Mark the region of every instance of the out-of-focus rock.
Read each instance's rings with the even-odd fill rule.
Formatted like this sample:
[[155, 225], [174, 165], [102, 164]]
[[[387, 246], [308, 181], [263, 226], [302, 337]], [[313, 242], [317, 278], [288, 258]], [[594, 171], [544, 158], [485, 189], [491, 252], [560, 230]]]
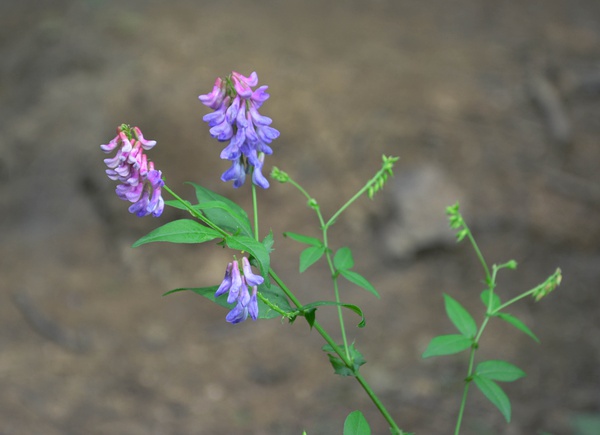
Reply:
[[420, 252], [436, 248], [454, 246], [456, 242], [454, 232], [449, 228], [445, 208], [459, 200], [462, 205], [466, 197], [463, 192], [440, 168], [433, 166], [422, 166], [413, 169], [398, 171], [394, 179], [390, 181], [385, 190], [387, 196], [385, 217], [378, 229], [386, 254], [397, 259], [409, 259]]

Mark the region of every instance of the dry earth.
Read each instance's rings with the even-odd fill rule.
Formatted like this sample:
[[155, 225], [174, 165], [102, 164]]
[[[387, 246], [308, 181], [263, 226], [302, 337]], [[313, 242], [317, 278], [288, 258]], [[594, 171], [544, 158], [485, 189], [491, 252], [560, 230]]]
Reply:
[[[0, 359], [0, 434], [300, 434], [304, 428], [311, 435], [340, 433], [345, 415], [356, 408], [365, 411], [375, 434], [388, 434], [385, 424], [353, 380], [333, 377], [318, 336], [300, 321], [290, 327], [276, 320], [231, 326], [224, 322], [225, 311], [190, 293], [160, 298], [169, 288], [218, 284], [230, 255], [215, 247], [151, 245], [133, 250], [129, 245], [148, 230], [179, 215], [171, 210], [158, 219], [131, 217], [105, 177], [99, 144], [109, 140], [120, 122], [138, 125], [159, 144], [151, 154], [173, 187], [189, 197], [186, 179], [198, 182], [249, 205], [247, 188], [235, 191], [217, 180], [226, 166], [200, 118], [207, 112], [195, 97], [210, 90], [215, 77], [236, 70], [247, 74], [255, 70], [272, 95], [263, 109], [282, 133], [267, 164], [284, 168], [317, 197], [328, 215], [378, 169], [381, 153], [401, 156], [395, 181], [403, 185], [403, 175], [434, 167], [461, 194], [465, 213], [490, 264], [516, 258], [520, 269], [501, 275], [498, 290], [506, 299], [540, 282], [560, 265], [565, 276], [561, 288], [540, 303], [526, 301], [513, 308], [541, 338], [539, 346], [511, 327], [492, 325], [481, 349], [481, 358], [504, 358], [523, 368], [529, 376], [505, 388], [515, 404], [511, 426], [476, 391], [471, 392], [463, 434], [572, 434], [577, 416], [600, 414], [600, 116], [600, 3], [595, 0], [548, 0], [544, 2], [455, 0], [275, 1], [3, 1], [0, 5]], [[420, 356], [432, 335], [453, 332], [443, 312], [443, 291], [480, 313], [481, 271], [469, 247], [412, 246], [400, 260], [384, 247], [390, 222], [397, 183], [371, 201], [361, 199], [332, 232], [334, 246], [350, 245], [356, 252], [357, 270], [369, 278], [381, 292], [381, 302], [355, 288], [343, 288], [346, 299], [365, 308], [368, 328], [349, 332], [369, 361], [362, 370], [403, 428], [421, 434], [446, 434], [452, 431], [467, 361], [460, 357], [421, 360]], [[280, 236], [286, 230], [316, 235], [317, 223], [301, 197], [287, 186], [276, 185], [260, 194], [262, 222], [276, 234], [274, 266], [304, 301], [330, 298], [326, 271], [317, 267], [297, 277], [298, 246]], [[444, 198], [432, 190], [421, 199], [442, 216]], [[318, 317], [335, 331], [336, 323], [323, 308]]]

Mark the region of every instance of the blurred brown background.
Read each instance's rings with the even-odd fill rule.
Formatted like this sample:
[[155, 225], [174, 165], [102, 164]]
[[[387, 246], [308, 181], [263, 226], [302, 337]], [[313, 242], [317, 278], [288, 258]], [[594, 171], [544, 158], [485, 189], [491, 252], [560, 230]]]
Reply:
[[[422, 434], [451, 433], [466, 369], [466, 356], [421, 360], [420, 356], [432, 335], [454, 332], [444, 313], [442, 292], [448, 292], [481, 318], [482, 272], [469, 246], [454, 244], [444, 222], [443, 209], [458, 198], [490, 264], [516, 259], [520, 269], [500, 274], [498, 292], [505, 300], [535, 285], [560, 266], [565, 276], [561, 288], [539, 303], [527, 300], [509, 311], [521, 317], [541, 339], [539, 346], [510, 326], [491, 324], [478, 358], [503, 358], [521, 367], [529, 376], [505, 388], [513, 402], [513, 423], [507, 426], [500, 415], [475, 389], [471, 390], [463, 434], [575, 434], [577, 416], [600, 414], [600, 171], [600, 3], [595, 0], [550, 0], [542, 2], [462, 0], [281, 1], [5, 1], [0, 2], [0, 279], [0, 434], [300, 434], [305, 428], [309, 435], [341, 433], [344, 416], [358, 408], [368, 416], [375, 435], [388, 433], [385, 424], [354, 381], [333, 376], [317, 335], [300, 320], [291, 327], [276, 320], [232, 326], [224, 322], [225, 311], [192, 294], [160, 295], [175, 287], [215, 285], [231, 255], [214, 246], [129, 245], [145, 232], [180, 215], [170, 210], [158, 219], [131, 216], [105, 176], [100, 145], [111, 139], [118, 123], [137, 125], [159, 144], [150, 154], [173, 188], [190, 198], [191, 189], [181, 183], [191, 179], [249, 205], [248, 186], [236, 192], [218, 179], [228, 165], [217, 157], [223, 146], [211, 139], [201, 117], [208, 111], [196, 97], [211, 90], [215, 77], [232, 71], [258, 72], [260, 83], [269, 85], [271, 97], [262, 110], [282, 133], [265, 167], [276, 165], [290, 173], [317, 198], [329, 216], [379, 168], [381, 154], [401, 156], [394, 179], [373, 202], [363, 198], [338, 223], [332, 233], [332, 245], [353, 247], [358, 271], [374, 282], [382, 301], [350, 285], [343, 288], [345, 300], [363, 306], [368, 328], [356, 331], [354, 316], [348, 315], [350, 335], [369, 362], [362, 369], [403, 429]], [[317, 220], [291, 186], [275, 185], [260, 194], [263, 233], [272, 227], [276, 238], [274, 266], [304, 301], [332, 298], [324, 268], [315, 267], [298, 278], [297, 257], [302, 248], [281, 236], [284, 229], [317, 236]], [[324, 308], [318, 317], [336, 332], [336, 322]]]

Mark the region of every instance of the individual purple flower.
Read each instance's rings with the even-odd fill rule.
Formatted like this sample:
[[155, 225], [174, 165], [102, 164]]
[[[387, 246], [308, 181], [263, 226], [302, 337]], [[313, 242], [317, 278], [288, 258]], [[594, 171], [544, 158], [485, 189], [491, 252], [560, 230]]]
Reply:
[[[257, 286], [264, 282], [264, 278], [253, 273], [248, 258], [242, 257], [242, 271], [240, 271], [239, 263], [236, 259], [232, 262], [228, 263], [223, 280], [215, 293], [215, 297], [219, 297], [227, 293], [227, 302], [231, 304], [236, 303], [235, 307], [226, 315], [226, 321], [233, 323], [240, 323], [247, 319], [248, 315], [254, 320], [258, 319], [259, 310], [257, 296]], [[252, 286], [252, 292], [251, 294], [247, 286]]]
[[138, 127], [132, 127], [123, 124], [117, 128], [117, 135], [108, 143], [100, 146], [105, 153], [109, 153], [117, 149], [115, 156], [104, 160], [108, 168], [105, 172], [110, 179], [121, 182], [116, 188], [116, 192], [119, 198], [132, 202], [129, 211], [139, 217], [150, 215], [157, 217], [161, 215], [164, 209], [164, 202], [161, 189], [164, 185], [161, 171], [155, 169], [153, 162], [149, 162], [144, 151], [149, 150], [156, 145], [156, 141], [146, 140]]
[[272, 119], [262, 115], [257, 111], [269, 97], [266, 86], [261, 86], [254, 90], [258, 83], [258, 77], [255, 71], [248, 77], [234, 71], [229, 76], [216, 79], [212, 92], [199, 96], [200, 101], [215, 111], [204, 116], [203, 120], [209, 124], [211, 136], [222, 142], [230, 141], [220, 154], [221, 159], [232, 161], [231, 167], [222, 174], [221, 179], [225, 181], [234, 181], [233, 186], [237, 188], [244, 184], [247, 173], [252, 172], [252, 179], [253, 183], [265, 189], [269, 188], [269, 183], [262, 173], [265, 154], [273, 154], [269, 144], [280, 135], [279, 131], [271, 127]]

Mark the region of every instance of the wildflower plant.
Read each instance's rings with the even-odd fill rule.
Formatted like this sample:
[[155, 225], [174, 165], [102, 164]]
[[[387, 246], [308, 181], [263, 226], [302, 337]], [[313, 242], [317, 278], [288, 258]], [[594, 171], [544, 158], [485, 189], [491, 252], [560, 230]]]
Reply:
[[[325, 341], [323, 348], [336, 374], [356, 379], [386, 421], [393, 435], [405, 434], [359, 370], [366, 360], [348, 336], [346, 310], [358, 316], [358, 328], [364, 327], [366, 322], [361, 308], [342, 299], [339, 287], [340, 280], [348, 281], [379, 298], [379, 293], [365, 277], [353, 270], [355, 263], [353, 252], [348, 246], [335, 247], [329, 239], [329, 230], [347, 209], [363, 194], [373, 199], [393, 173], [398, 157], [382, 156], [381, 168], [328, 219], [322, 214], [318, 201], [286, 172], [274, 166], [270, 173], [271, 178], [296, 189], [316, 215], [319, 223], [320, 237], [314, 237], [287, 231], [283, 236], [306, 246], [299, 257], [299, 274], [321, 261], [326, 264], [332, 279], [331, 299], [304, 303], [286, 284], [271, 266], [270, 258], [274, 242], [273, 234], [260, 235], [256, 186], [267, 190], [270, 185], [264, 174], [265, 156], [273, 154], [271, 143], [281, 135], [272, 125], [272, 119], [260, 114], [259, 109], [268, 99], [267, 86], [259, 86], [256, 71], [247, 77], [237, 72], [216, 79], [212, 91], [199, 97], [201, 103], [213, 110], [202, 118], [208, 124], [210, 135], [218, 141], [227, 143], [220, 153], [220, 158], [232, 163], [221, 175], [222, 182], [232, 181], [234, 189], [243, 187], [247, 176], [253, 180], [250, 187], [253, 201], [252, 220], [244, 209], [232, 201], [198, 184], [189, 183], [195, 192], [195, 201], [184, 200], [165, 184], [162, 174], [148, 158], [146, 153], [156, 145], [156, 141], [145, 139], [140, 129], [122, 123], [117, 129], [117, 136], [100, 148], [106, 153], [116, 152], [113, 157], [105, 159], [107, 176], [118, 183], [116, 191], [119, 198], [131, 202], [130, 212], [140, 217], [151, 215], [158, 218], [166, 206], [187, 211], [191, 218], [174, 220], [157, 228], [134, 243], [135, 247], [151, 242], [196, 243], [210, 242], [233, 251], [232, 260], [223, 266], [224, 276], [220, 283], [207, 287], [180, 288], [169, 291], [164, 295], [185, 291], [192, 291], [229, 310], [225, 317], [226, 322], [238, 325], [249, 318], [254, 321], [277, 318], [293, 323], [301, 316]], [[560, 285], [561, 275], [559, 269], [541, 284], [506, 302], [502, 301], [496, 290], [496, 277], [500, 270], [517, 268], [514, 260], [489, 267], [460, 211], [458, 203], [447, 208], [451, 228], [457, 230], [457, 241], [468, 239], [483, 267], [486, 289], [480, 294], [486, 312], [479, 327], [470, 313], [454, 298], [444, 293], [445, 311], [459, 333], [434, 337], [423, 354], [425, 358], [469, 351], [464, 389], [454, 434], [460, 431], [469, 386], [474, 383], [509, 422], [511, 415], [510, 401], [497, 382], [515, 381], [525, 375], [523, 371], [505, 360], [474, 361], [486, 325], [493, 319], [499, 319], [513, 326], [538, 341], [532, 331], [520, 320], [505, 310], [515, 302], [529, 296], [538, 301]], [[366, 435], [372, 433], [368, 423], [361, 411], [353, 411], [348, 415], [343, 428], [344, 435]], [[335, 307], [339, 323], [338, 340], [317, 321], [318, 309], [325, 306]], [[166, 191], [173, 199], [165, 201], [161, 195]]]

